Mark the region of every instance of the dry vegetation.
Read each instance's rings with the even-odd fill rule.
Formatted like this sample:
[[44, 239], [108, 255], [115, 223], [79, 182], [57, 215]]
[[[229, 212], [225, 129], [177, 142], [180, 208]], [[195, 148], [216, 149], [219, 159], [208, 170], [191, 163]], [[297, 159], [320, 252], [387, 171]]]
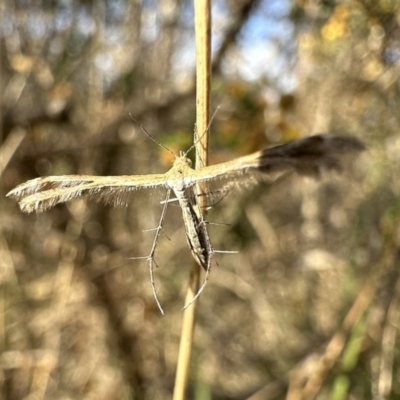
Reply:
[[[0, 335], [1, 397], [5, 399], [168, 399], [172, 394], [184, 295], [191, 261], [178, 208], [170, 205], [157, 253], [156, 283], [166, 315], [161, 317], [152, 295], [147, 264], [128, 257], [148, 255], [153, 233], [143, 231], [157, 226], [162, 196], [135, 197], [128, 208], [111, 208], [94, 202], [78, 201], [59, 206], [41, 215], [23, 215], [5, 194], [19, 183], [38, 176], [65, 174], [113, 175], [164, 172], [170, 167], [170, 156], [147, 139], [129, 117], [129, 111], [161, 142], [176, 152], [190, 146], [194, 120], [193, 56], [176, 50], [190, 45], [192, 33], [191, 1], [162, 1], [156, 9], [154, 3], [114, 2], [73, 2], [73, 8], [63, 7], [60, 2], [32, 5], [22, 2], [3, 1], [0, 5], [0, 91], [1, 95], [0, 200]], [[215, 54], [213, 106], [221, 106], [212, 125], [210, 163], [223, 161], [268, 145], [317, 132], [345, 132], [363, 140], [369, 149], [341, 176], [326, 176], [319, 182], [291, 175], [271, 186], [262, 186], [228, 196], [207, 215], [209, 221], [228, 224], [208, 227], [215, 249], [239, 250], [239, 254], [217, 256], [209, 284], [200, 299], [188, 399], [347, 399], [400, 398], [400, 362], [398, 338], [400, 295], [399, 266], [400, 172], [400, 5], [398, 1], [323, 2], [294, 2], [288, 21], [294, 28], [291, 40], [282, 41], [280, 51], [292, 48], [293, 73], [299, 83], [292, 94], [281, 94], [278, 85], [265, 79], [248, 83], [230, 72], [239, 58], [242, 29], [253, 16], [266, 16], [268, 1], [225, 1], [227, 20], [215, 27], [222, 44]]]

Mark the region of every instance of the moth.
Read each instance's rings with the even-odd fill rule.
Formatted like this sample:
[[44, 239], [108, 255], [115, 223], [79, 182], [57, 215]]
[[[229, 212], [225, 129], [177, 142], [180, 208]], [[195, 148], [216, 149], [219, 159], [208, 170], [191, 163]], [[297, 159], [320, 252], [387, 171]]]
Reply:
[[[170, 170], [163, 174], [110, 176], [68, 175], [42, 177], [27, 181], [11, 190], [7, 195], [17, 201], [22, 211], [27, 213], [34, 212], [40, 213], [60, 203], [83, 197], [90, 197], [114, 205], [127, 205], [129, 194], [139, 190], [163, 189], [167, 192], [160, 221], [150, 254], [147, 258], [150, 263], [150, 273], [153, 290], [159, 309], [163, 312], [158, 300], [154, 285], [153, 272], [154, 255], [157, 239], [160, 233], [167, 205], [172, 191], [181, 209], [188, 245], [196, 262], [202, 267], [206, 274], [203, 284], [189, 305], [196, 299], [203, 289], [209, 276], [212, 257], [215, 252], [211, 245], [204, 216], [198, 201], [197, 184], [202, 184], [207, 187], [219, 188], [220, 193], [229, 191], [233, 188], [251, 185], [263, 180], [273, 181], [283, 174], [293, 171], [303, 175], [318, 177], [323, 170], [341, 170], [344, 155], [356, 155], [366, 148], [361, 141], [353, 137], [328, 134], [318, 134], [262, 150], [258, 152], [223, 163], [204, 167], [196, 170], [192, 168], [192, 164], [186, 153], [181, 152], [175, 159]], [[212, 197], [211, 191], [203, 194], [208, 197]]]

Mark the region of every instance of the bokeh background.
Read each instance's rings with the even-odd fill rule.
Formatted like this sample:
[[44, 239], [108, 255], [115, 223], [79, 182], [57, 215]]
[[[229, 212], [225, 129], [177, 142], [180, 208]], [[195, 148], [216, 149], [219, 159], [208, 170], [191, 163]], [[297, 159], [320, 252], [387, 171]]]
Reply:
[[[350, 164], [345, 174], [325, 176], [318, 182], [292, 175], [272, 184], [231, 193], [208, 214], [210, 234], [215, 249], [238, 250], [239, 254], [217, 255], [208, 284], [200, 300], [188, 394], [189, 399], [400, 399], [400, 361], [398, 329], [400, 321], [399, 247], [400, 243], [400, 4], [398, 0], [355, 1], [279, 0], [214, 0], [213, 5], [213, 112], [218, 108], [211, 127], [210, 163], [222, 162], [267, 146], [319, 132], [347, 133], [363, 140], [369, 150]], [[177, 153], [192, 144], [195, 118], [193, 3], [188, 0], [5, 1], [0, 2], [0, 317], [0, 382], [2, 399], [170, 399], [173, 388], [184, 298], [192, 258], [186, 244], [179, 208], [170, 205], [157, 250], [156, 284], [166, 315], [160, 315], [152, 295], [147, 262], [128, 258], [148, 255], [154, 233], [143, 231], [156, 226], [161, 210], [162, 194], [135, 196], [128, 208], [112, 208], [90, 201], [69, 202], [40, 215], [24, 215], [5, 194], [18, 184], [38, 176], [68, 174], [120, 175], [166, 172], [171, 166], [171, 155], [148, 139], [128, 115], [132, 113], [158, 141]]]

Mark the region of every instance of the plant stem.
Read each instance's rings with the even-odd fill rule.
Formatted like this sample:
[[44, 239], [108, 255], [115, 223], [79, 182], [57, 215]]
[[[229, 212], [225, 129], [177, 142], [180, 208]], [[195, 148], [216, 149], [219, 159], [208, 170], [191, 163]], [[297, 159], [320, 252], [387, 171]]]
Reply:
[[[208, 157], [208, 135], [210, 116], [210, 91], [211, 69], [211, 13], [210, 0], [194, 0], [195, 12], [196, 59], [196, 129], [198, 138], [195, 137], [196, 149], [196, 169], [201, 168], [207, 165]], [[184, 310], [180, 345], [174, 391], [173, 400], [183, 400], [185, 397], [185, 392], [188, 378], [197, 306], [198, 299], [190, 306]], [[191, 270], [188, 288], [185, 301], [185, 305], [195, 296], [199, 288], [201, 270], [199, 265], [193, 261]], [[199, 203], [204, 213], [205, 203], [205, 196], [199, 196]], [[199, 186], [196, 192], [201, 194], [202, 190]]]

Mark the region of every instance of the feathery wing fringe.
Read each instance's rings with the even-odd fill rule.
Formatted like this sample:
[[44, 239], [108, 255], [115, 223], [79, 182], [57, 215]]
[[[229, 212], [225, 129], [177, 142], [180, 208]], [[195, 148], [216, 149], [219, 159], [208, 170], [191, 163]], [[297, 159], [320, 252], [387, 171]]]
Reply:
[[[28, 213], [33, 211], [42, 212], [59, 203], [82, 197], [93, 197], [108, 204], [119, 205], [126, 205], [130, 193], [137, 189], [163, 187], [178, 191], [192, 186], [199, 182], [206, 181], [212, 186], [219, 187], [225, 192], [234, 186], [239, 187], [253, 184], [262, 179], [274, 180], [283, 173], [294, 171], [300, 174], [318, 177], [323, 170], [341, 170], [342, 160], [346, 155], [353, 155], [365, 149], [364, 145], [357, 139], [349, 137], [334, 135], [316, 135], [266, 149], [228, 162], [210, 166], [194, 171], [185, 157], [177, 157], [172, 168], [165, 174], [106, 177], [79, 175], [53, 176], [34, 179], [18, 186], [7, 194], [19, 202], [21, 210]], [[208, 193], [208, 197], [213, 198], [212, 194]]]
[[263, 173], [269, 173], [288, 168], [292, 168], [298, 173], [304, 175], [309, 175], [317, 177], [325, 170], [335, 170], [340, 172], [342, 169], [343, 156], [360, 152], [366, 148], [358, 139], [349, 137], [329, 135], [316, 135], [261, 151], [259, 157], [259, 171]]
[[342, 171], [342, 161], [345, 156], [362, 152], [365, 148], [362, 142], [355, 138], [336, 135], [323, 135], [319, 134], [284, 144], [265, 149], [247, 156], [241, 157], [235, 160], [215, 165], [208, 166], [196, 171], [196, 181], [204, 181], [221, 179], [227, 183], [221, 184], [224, 188], [248, 183], [249, 184], [255, 183], [259, 180], [274, 180], [283, 173], [293, 171], [303, 175], [309, 175], [317, 177], [325, 170], [333, 170]]
[[18, 186], [6, 195], [18, 201], [22, 211], [28, 213], [35, 211], [39, 213], [44, 211], [56, 205], [56, 204], [83, 197], [92, 197], [107, 204], [118, 205], [125, 205], [128, 203], [129, 195], [132, 191], [145, 188], [153, 188], [164, 184], [165, 178], [161, 175], [156, 174], [150, 182], [143, 176], [128, 176], [108, 177], [75, 175], [53, 176], [42, 178], [37, 178], [24, 183]]

